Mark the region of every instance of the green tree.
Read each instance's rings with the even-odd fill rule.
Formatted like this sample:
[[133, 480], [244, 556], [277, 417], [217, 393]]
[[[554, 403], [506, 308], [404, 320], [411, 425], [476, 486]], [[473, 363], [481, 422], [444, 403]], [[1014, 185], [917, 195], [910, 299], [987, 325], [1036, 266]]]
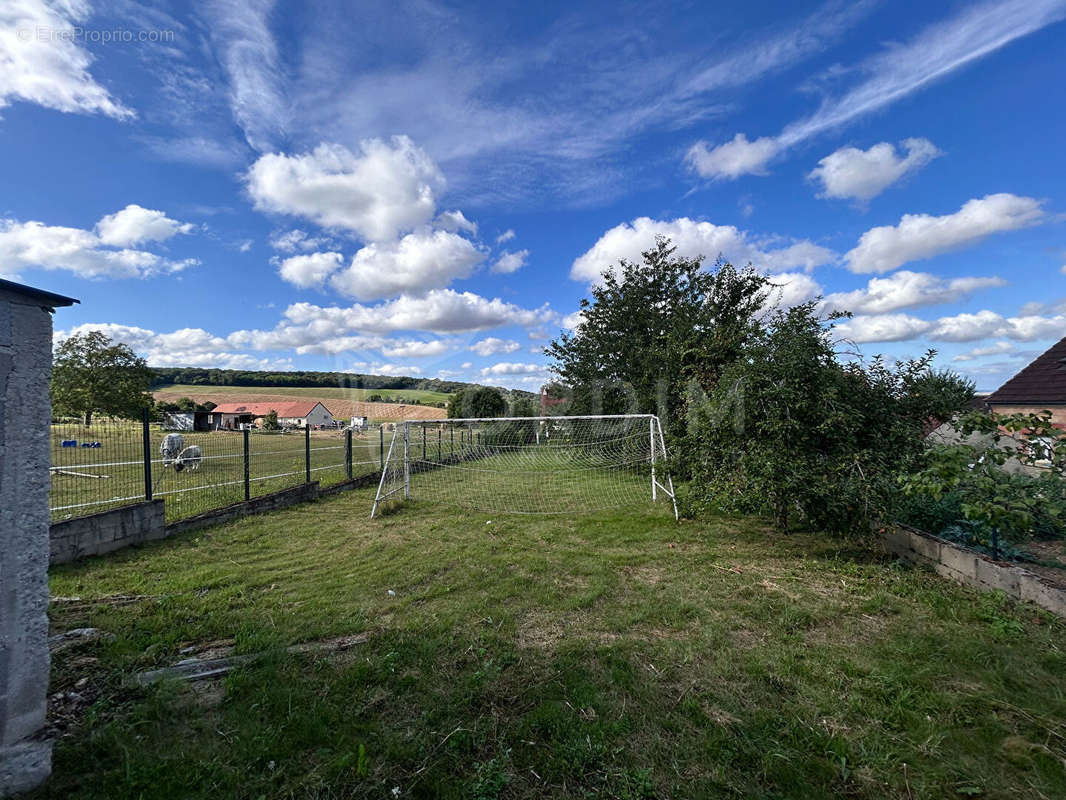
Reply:
[[755, 328], [755, 321], [769, 294], [769, 280], [750, 266], [741, 270], [719, 260], [711, 270], [704, 269], [702, 259], [678, 257], [668, 239], [660, 237], [638, 265], [622, 259], [617, 269], [603, 272], [601, 284], [591, 290], [592, 300], [582, 299], [580, 309], [581, 323], [573, 333], [564, 333], [545, 350], [553, 362], [552, 369], [570, 390], [569, 413], [658, 412], [666, 425], [681, 414], [685, 387], [691, 380], [708, 392], [725, 366], [734, 361]]
[[753, 337], [740, 356], [723, 374], [709, 402], [692, 405], [687, 422], [693, 457], [693, 501], [738, 510], [770, 513], [779, 529], [787, 531], [797, 523], [834, 532], [862, 531], [894, 505], [897, 474], [915, 463], [924, 448], [923, 437], [930, 418], [969, 398], [957, 389], [962, 382], [929, 372], [934, 353], [890, 367], [877, 357], [867, 367], [854, 362], [841, 365], [835, 351], [831, 325], [825, 325], [815, 313], [816, 301], [773, 313], [766, 328]]
[[280, 430], [277, 411], [272, 409], [264, 416], [263, 427], [264, 430]]
[[176, 401], [177, 411], [185, 413], [191, 413], [197, 410], [197, 405], [195, 401], [188, 397], [181, 397]]
[[484, 418], [505, 416], [507, 411], [507, 401], [499, 391], [491, 387], [480, 387], [472, 386], [452, 395], [449, 399], [447, 409], [447, 418]]
[[123, 417], [136, 417], [144, 408], [152, 406], [152, 396], [147, 392], [153, 376], [144, 359], [140, 358], [125, 344], [115, 343], [99, 330], [69, 337], [55, 349], [51, 389], [53, 407], [58, 414], [82, 417], [87, 426], [95, 413]]
[[531, 417], [538, 416], [540, 412], [539, 404], [533, 398], [519, 397], [512, 403], [510, 411], [510, 416], [521, 417]]

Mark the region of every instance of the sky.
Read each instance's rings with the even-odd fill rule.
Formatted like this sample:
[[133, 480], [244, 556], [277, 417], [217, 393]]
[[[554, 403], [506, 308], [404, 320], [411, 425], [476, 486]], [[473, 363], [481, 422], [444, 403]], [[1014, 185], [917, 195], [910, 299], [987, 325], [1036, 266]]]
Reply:
[[128, 344], [155, 366], [330, 370], [446, 378], [536, 390], [548, 377], [543, 345], [579, 323], [579, 301], [620, 258], [635, 260], [663, 233], [686, 255], [753, 265], [771, 274], [777, 302], [786, 305], [821, 297], [821, 309], [853, 312], [835, 329], [844, 351], [906, 359], [935, 347], [938, 361], [992, 390], [1066, 333], [1066, 0], [989, 0], [985, 2], [635, 3], [254, 2], [238, 0], [140, 4], [126, 0], [0, 1], [0, 276], [78, 298], [81, 305], [56, 312], [57, 338], [94, 328]]

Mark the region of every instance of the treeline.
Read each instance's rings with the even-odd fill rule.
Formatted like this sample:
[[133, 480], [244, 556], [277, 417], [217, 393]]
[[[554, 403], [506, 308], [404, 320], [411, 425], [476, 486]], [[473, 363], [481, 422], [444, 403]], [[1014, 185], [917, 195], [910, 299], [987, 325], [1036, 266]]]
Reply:
[[[431, 378], [417, 378], [402, 376], [385, 376], [354, 373], [307, 371], [255, 371], [197, 368], [168, 368], [152, 367], [152, 388], [170, 384], [214, 386], [277, 387], [310, 388], [340, 387], [374, 390], [418, 390], [451, 394], [474, 384]], [[513, 390], [511, 394], [532, 396], [531, 393]]]

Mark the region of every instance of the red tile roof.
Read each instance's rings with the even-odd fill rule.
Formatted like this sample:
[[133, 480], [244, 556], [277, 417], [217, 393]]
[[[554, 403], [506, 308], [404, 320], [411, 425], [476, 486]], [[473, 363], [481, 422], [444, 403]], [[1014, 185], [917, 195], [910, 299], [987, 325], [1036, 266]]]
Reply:
[[320, 401], [308, 401], [274, 402], [234, 403], [225, 403], [217, 405], [212, 411], [216, 413], [251, 415], [256, 418], [265, 416], [272, 410], [276, 411], [278, 418], [305, 418]]
[[1066, 338], [1064, 338], [1009, 380], [1001, 387], [986, 398], [986, 403], [994, 405], [1066, 405]]

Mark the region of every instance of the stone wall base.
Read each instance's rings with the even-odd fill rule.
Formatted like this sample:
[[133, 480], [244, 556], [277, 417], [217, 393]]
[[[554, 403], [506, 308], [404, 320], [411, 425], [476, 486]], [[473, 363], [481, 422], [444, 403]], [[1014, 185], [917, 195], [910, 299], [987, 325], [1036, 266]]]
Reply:
[[51, 769], [52, 744], [48, 741], [28, 740], [0, 747], [0, 797], [9, 797], [36, 787], [42, 783], [49, 777]]
[[995, 561], [983, 555], [929, 534], [901, 525], [891, 525], [882, 531], [882, 542], [888, 551], [913, 563], [930, 566], [938, 573], [964, 584], [987, 590], [999, 590], [1017, 599], [1031, 602], [1059, 616], [1066, 617], [1066, 588], [1057, 585], [1021, 567]]

